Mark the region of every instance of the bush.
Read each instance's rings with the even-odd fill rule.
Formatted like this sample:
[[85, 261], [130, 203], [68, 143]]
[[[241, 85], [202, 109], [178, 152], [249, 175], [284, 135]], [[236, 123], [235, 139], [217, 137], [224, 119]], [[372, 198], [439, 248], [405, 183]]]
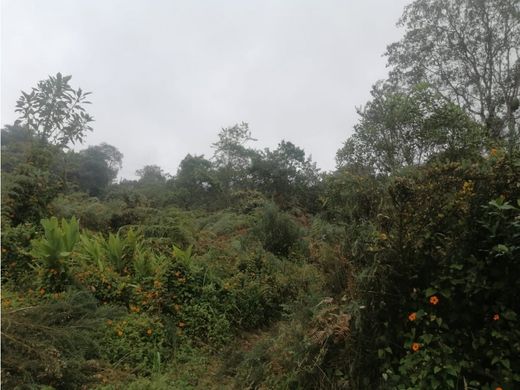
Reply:
[[301, 236], [301, 230], [287, 214], [283, 213], [273, 204], [267, 204], [261, 211], [260, 218], [256, 227], [256, 231], [265, 249], [273, 253], [273, 254], [287, 257], [291, 249], [296, 243]]
[[169, 337], [164, 325], [159, 318], [150, 316], [145, 314], [138, 314], [132, 313], [115, 321], [111, 320], [105, 321], [105, 326], [104, 333], [100, 342], [101, 356], [116, 367], [120, 367], [143, 373], [150, 373], [160, 361], [168, 359], [171, 353], [172, 342], [172, 338]]
[[2, 238], [2, 257], [1, 265], [2, 271], [2, 284], [8, 283], [11, 289], [21, 289], [26, 288], [30, 283], [33, 259], [29, 252], [31, 245], [31, 241], [37, 237], [39, 230], [37, 226], [30, 223], [27, 223], [12, 227], [8, 225], [3, 226], [1, 234]]
[[98, 370], [92, 360], [100, 358], [98, 341], [103, 333], [103, 324], [107, 321], [113, 321], [121, 315], [121, 310], [108, 306], [99, 307], [95, 299], [86, 292], [70, 292], [60, 297], [32, 306], [2, 311], [2, 385], [6, 388], [29, 388], [36, 385], [47, 385], [57, 389], [79, 389], [95, 381], [94, 375]]
[[30, 253], [36, 260], [38, 266], [39, 286], [49, 291], [63, 291], [67, 285], [71, 283], [71, 277], [69, 272], [71, 255], [74, 248], [79, 239], [79, 224], [73, 216], [68, 223], [64, 218], [60, 223], [56, 217], [41, 220], [44, 231], [44, 237], [37, 239], [31, 241], [32, 249]]
[[[461, 389], [467, 386], [487, 389], [496, 387], [513, 388], [520, 384], [520, 361], [516, 353], [520, 345], [517, 319], [519, 311], [517, 281], [520, 276], [519, 252], [520, 240], [519, 208], [514, 205], [520, 197], [520, 187], [514, 184], [520, 182], [518, 163], [506, 156], [493, 156], [478, 163], [432, 164], [393, 178], [383, 201], [385, 217], [372, 219], [370, 239], [358, 240], [361, 255], [353, 255], [355, 266], [360, 268], [357, 280], [359, 292], [358, 299], [350, 304], [355, 326], [350, 347], [350, 365], [354, 371], [350, 381], [357, 387], [380, 386], [403, 388]], [[368, 377], [366, 372], [378, 372]]]

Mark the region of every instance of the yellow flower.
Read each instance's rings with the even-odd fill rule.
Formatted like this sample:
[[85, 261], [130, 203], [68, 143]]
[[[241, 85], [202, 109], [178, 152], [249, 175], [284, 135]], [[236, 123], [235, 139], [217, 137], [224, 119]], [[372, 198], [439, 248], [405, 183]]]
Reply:
[[494, 157], [497, 155], [497, 150], [496, 148], [492, 148], [490, 151], [490, 155]]
[[147, 335], [151, 336], [149, 335], [152, 335], [152, 329], [148, 328], [150, 329], [147, 329], [147, 333], [146, 331]]
[[474, 187], [474, 183], [470, 180], [468, 181], [464, 181], [462, 189], [462, 192], [463, 194], [467, 194], [472, 192]]
[[122, 330], [117, 330], [117, 332], [116, 332], [119, 337], [121, 337], [123, 334]]

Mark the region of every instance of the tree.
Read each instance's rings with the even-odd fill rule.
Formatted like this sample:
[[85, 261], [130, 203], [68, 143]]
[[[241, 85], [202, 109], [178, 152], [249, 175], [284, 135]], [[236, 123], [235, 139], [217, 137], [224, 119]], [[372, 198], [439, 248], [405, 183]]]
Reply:
[[142, 168], [136, 171], [136, 174], [139, 178], [139, 183], [144, 185], [149, 184], [164, 184], [167, 180], [169, 175], [164, 173], [162, 168], [156, 165], [147, 165]]
[[407, 6], [399, 24], [407, 29], [404, 36], [399, 42], [391, 44], [387, 51], [392, 79], [407, 85], [414, 85], [420, 82], [427, 82], [443, 97], [463, 108], [486, 126], [489, 135], [494, 138], [500, 138], [508, 133], [510, 140], [515, 139], [515, 126], [519, 119], [518, 100], [520, 81], [520, 2], [515, 0], [417, 0]]
[[265, 149], [262, 153], [258, 153], [253, 159], [249, 170], [253, 186], [261, 192], [272, 197], [281, 205], [285, 207], [289, 206], [291, 202], [304, 206], [309, 206], [313, 201], [314, 190], [319, 182], [319, 171], [316, 166], [312, 161], [310, 157], [306, 157], [304, 150], [287, 141], [281, 141], [276, 150]]
[[189, 154], [181, 161], [177, 174], [174, 179], [174, 185], [175, 199], [182, 207], [189, 208], [195, 207], [214, 208], [219, 206], [222, 199], [221, 187], [212, 166], [211, 162], [202, 156], [193, 156]]
[[69, 177], [74, 179], [78, 184], [80, 189], [88, 193], [92, 196], [97, 196], [101, 195], [108, 185], [112, 183], [117, 176], [118, 172], [122, 165], [123, 154], [115, 147], [105, 143], [102, 144], [94, 146], [90, 146], [76, 154], [72, 153], [73, 157], [72, 159], [75, 164], [74, 169], [70, 172]]
[[68, 84], [72, 76], [62, 76], [60, 72], [55, 77], [51, 76], [46, 80], [40, 81], [30, 93], [23, 92], [16, 104], [16, 112], [20, 114], [15, 124], [26, 128], [45, 141], [63, 148], [69, 144], [82, 143], [87, 131], [93, 130], [89, 124], [94, 119], [85, 110], [84, 105], [91, 103], [86, 100], [90, 92], [85, 92], [79, 87], [76, 91]]
[[252, 136], [247, 123], [243, 122], [230, 127], [223, 128], [218, 136], [219, 140], [211, 146], [215, 149], [213, 158], [214, 164], [218, 171], [221, 183], [228, 190], [245, 185], [247, 178], [247, 171], [251, 163], [251, 159], [255, 155], [255, 151], [246, 147], [246, 143], [250, 141], [257, 141]]
[[354, 129], [354, 133], [337, 153], [338, 167], [347, 167], [359, 173], [391, 173], [403, 167], [422, 164], [434, 156], [440, 154], [447, 159], [456, 159], [480, 151], [483, 138], [482, 128], [457, 106], [445, 100], [425, 85], [417, 85], [409, 92], [387, 83], [380, 83], [373, 86], [372, 99], [364, 108], [357, 109], [361, 119]]

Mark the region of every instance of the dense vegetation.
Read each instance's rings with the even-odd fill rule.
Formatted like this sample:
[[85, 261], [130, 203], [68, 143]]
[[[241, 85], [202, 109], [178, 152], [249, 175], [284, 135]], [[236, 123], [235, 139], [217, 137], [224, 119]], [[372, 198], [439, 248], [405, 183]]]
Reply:
[[323, 174], [300, 147], [282, 140], [276, 149], [257, 149], [247, 122], [224, 128], [217, 134], [212, 158], [188, 154], [172, 176], [157, 166], [146, 166], [136, 172], [138, 179], [115, 182], [124, 157], [115, 146], [103, 144], [76, 151], [69, 146], [83, 141], [94, 119], [87, 113], [87, 93], [70, 85], [71, 77], [58, 74], [39, 83], [30, 93], [23, 93], [17, 104], [19, 120], [2, 131], [2, 385], [7, 389], [161, 389], [220, 388], [305, 389], [520, 389], [520, 146], [519, 142], [520, 34], [520, 3], [516, 0], [417, 0], [407, 7], [401, 21], [406, 31], [402, 40], [387, 47], [391, 75], [374, 86], [371, 100], [359, 111], [360, 121], [337, 154], [337, 170]]

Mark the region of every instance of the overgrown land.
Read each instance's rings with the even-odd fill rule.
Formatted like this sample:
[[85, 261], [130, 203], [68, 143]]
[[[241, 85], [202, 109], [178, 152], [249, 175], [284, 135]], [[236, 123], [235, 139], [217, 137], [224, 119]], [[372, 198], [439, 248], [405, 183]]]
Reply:
[[283, 140], [276, 149], [258, 149], [246, 122], [225, 128], [215, 135], [213, 157], [187, 154], [173, 177], [157, 166], [146, 166], [137, 172], [138, 180], [115, 181], [124, 157], [114, 145], [102, 144], [75, 151], [70, 146], [82, 143], [94, 120], [88, 113], [89, 93], [71, 86], [71, 77], [58, 74], [42, 81], [17, 101], [18, 121], [2, 129], [2, 383], [3, 389], [468, 389], [503, 390], [520, 389], [520, 146], [519, 142], [520, 6], [519, 0], [416, 0], [405, 9], [402, 19], [403, 39], [388, 46], [389, 77], [373, 86], [371, 100], [359, 109], [359, 121], [337, 154], [337, 170], [321, 173], [302, 148]]

